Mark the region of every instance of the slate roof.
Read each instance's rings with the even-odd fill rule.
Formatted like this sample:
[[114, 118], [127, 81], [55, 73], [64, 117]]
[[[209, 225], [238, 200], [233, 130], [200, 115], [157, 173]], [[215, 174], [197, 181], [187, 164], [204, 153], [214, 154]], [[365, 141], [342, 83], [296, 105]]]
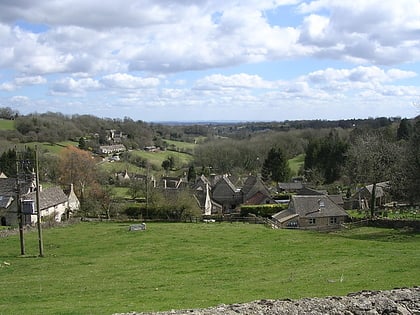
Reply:
[[345, 210], [332, 201], [327, 195], [315, 195], [309, 196], [293, 195], [289, 207], [290, 210], [297, 214], [301, 217], [313, 218], [320, 217], [327, 217], [348, 216]]
[[14, 178], [0, 178], [0, 195], [3, 196], [12, 196], [16, 194], [16, 179]]
[[[68, 201], [68, 198], [60, 187], [51, 187], [41, 190], [39, 196], [40, 194], [40, 208], [41, 210], [49, 208], [57, 205], [62, 204]], [[22, 197], [25, 199], [34, 200], [35, 202], [36, 198], [36, 192], [32, 192]]]
[[270, 199], [270, 197], [266, 195], [259, 191], [257, 192], [247, 200], [246, 200], [245, 204], [250, 205], [259, 205], [264, 204], [267, 199]]
[[15, 199], [11, 196], [0, 196], [0, 208], [2, 208], [7, 209], [13, 201]]
[[268, 189], [264, 184], [258, 177], [254, 176], [248, 176], [241, 190], [242, 190], [245, 200], [248, 200], [254, 196], [257, 192], [261, 192], [262, 194], [266, 196], [270, 196], [270, 193]]
[[279, 183], [278, 186], [281, 190], [288, 191], [296, 191], [301, 189], [304, 187], [302, 182], [281, 182], [283, 183]]

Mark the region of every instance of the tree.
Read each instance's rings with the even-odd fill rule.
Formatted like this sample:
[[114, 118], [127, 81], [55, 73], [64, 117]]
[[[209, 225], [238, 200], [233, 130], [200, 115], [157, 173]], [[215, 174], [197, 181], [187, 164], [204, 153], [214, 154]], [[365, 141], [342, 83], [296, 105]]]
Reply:
[[[312, 139], [308, 145], [305, 153], [304, 168], [308, 174], [321, 174], [325, 183], [330, 184], [337, 180], [341, 177], [341, 171], [345, 161], [345, 154], [348, 148], [348, 144], [340, 138], [335, 130], [331, 130], [327, 137], [319, 139]], [[313, 180], [313, 177], [308, 179]]]
[[189, 183], [190, 182], [194, 182], [196, 178], [196, 171], [194, 167], [194, 165], [191, 165], [188, 169], [187, 178]]
[[167, 159], [163, 161], [161, 165], [163, 169], [167, 172], [169, 171], [171, 163], [168, 159]]
[[78, 145], [79, 149], [84, 150], [88, 149], [87, 148], [87, 145], [84, 137], [80, 137], [79, 139], [79, 143]]
[[376, 186], [378, 183], [390, 180], [393, 172], [398, 164], [399, 152], [398, 146], [394, 143], [387, 140], [381, 133], [376, 131], [376, 132], [365, 133], [356, 138], [354, 143], [350, 147], [347, 153], [346, 169], [349, 177], [353, 183], [371, 184], [373, 185], [370, 206], [371, 216], [373, 216], [375, 211], [376, 190]]
[[413, 128], [409, 120], [407, 119], [402, 119], [397, 130], [397, 140], [407, 140], [409, 139], [412, 132], [412, 128]]
[[261, 172], [262, 176], [262, 179], [266, 181], [270, 179], [276, 182], [286, 181], [290, 178], [291, 171], [288, 165], [288, 162], [281, 148], [271, 148], [266, 158], [263, 163]]
[[111, 207], [113, 200], [112, 189], [108, 186], [101, 185], [95, 182], [90, 187], [88, 190], [88, 201], [89, 199], [88, 207], [85, 205], [84, 209], [87, 214], [94, 215], [101, 214], [101, 213], [105, 214], [108, 221], [111, 217]]
[[400, 149], [399, 156], [403, 158], [400, 161], [400, 167], [392, 175], [392, 191], [395, 197], [413, 204], [420, 201], [420, 193], [419, 195], [420, 187], [420, 118], [413, 126], [411, 135]]
[[0, 160], [0, 172], [3, 172], [6, 176], [11, 177], [16, 176], [16, 152], [14, 149], [10, 149], [2, 153]]
[[60, 154], [59, 166], [60, 180], [60, 184], [67, 186], [73, 183], [75, 191], [83, 202], [86, 188], [96, 180], [96, 164], [89, 152], [81, 150], [73, 146], [67, 146]]

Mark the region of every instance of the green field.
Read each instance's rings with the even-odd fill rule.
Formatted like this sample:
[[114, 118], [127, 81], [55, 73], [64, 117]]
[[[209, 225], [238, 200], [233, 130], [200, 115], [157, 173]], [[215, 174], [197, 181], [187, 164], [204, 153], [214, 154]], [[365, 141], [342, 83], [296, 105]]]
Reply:
[[297, 156], [289, 160], [288, 159], [288, 164], [291, 170], [292, 174], [292, 176], [297, 176], [300, 169], [303, 167], [304, 163], [305, 155], [303, 154], [301, 154]]
[[128, 232], [129, 224], [117, 223], [82, 223], [64, 227], [44, 230], [45, 258], [37, 258], [37, 232], [26, 233], [27, 257], [20, 257], [19, 242], [17, 235], [0, 239], [0, 314], [111, 314], [117, 312], [166, 310], [204, 307], [226, 303], [236, 303], [265, 298], [293, 298], [340, 295], [365, 289], [379, 290], [420, 284], [420, 235], [404, 231], [385, 229], [362, 228], [330, 234], [293, 230], [272, 230], [261, 225], [237, 224], [208, 224], [196, 223], [186, 224], [148, 223], [146, 231]]
[[0, 130], [15, 130], [15, 121], [13, 120], [0, 119]]
[[171, 156], [174, 157], [176, 166], [179, 167], [184, 167], [190, 164], [193, 159], [193, 156], [188, 154], [172, 151], [167, 151], [151, 152], [140, 150], [132, 151], [132, 154], [140, 156], [143, 159], [148, 161], [152, 165], [156, 168], [161, 168], [162, 162], [167, 159]]
[[194, 150], [196, 146], [196, 144], [186, 142], [164, 139], [162, 140], [168, 144], [168, 148], [183, 152], [189, 152], [193, 153]]

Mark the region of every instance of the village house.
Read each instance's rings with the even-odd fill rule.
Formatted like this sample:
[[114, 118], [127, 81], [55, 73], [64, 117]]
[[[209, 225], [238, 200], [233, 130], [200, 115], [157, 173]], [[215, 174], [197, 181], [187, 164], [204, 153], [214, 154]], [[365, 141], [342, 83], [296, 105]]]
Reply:
[[[253, 176], [248, 176], [244, 181], [241, 188], [236, 187], [232, 182], [228, 175], [216, 176], [212, 176], [209, 180], [203, 175], [197, 179], [195, 184], [193, 187], [195, 197], [205, 214], [229, 214], [235, 212], [241, 204], [256, 205], [276, 203], [270, 196], [269, 190], [264, 184], [259, 177]], [[239, 179], [238, 183], [242, 183]]]
[[334, 202], [328, 195], [318, 195], [292, 195], [288, 208], [273, 215], [272, 217], [278, 224], [279, 228], [296, 228], [307, 229], [326, 230], [339, 229], [343, 223], [347, 221], [349, 217], [345, 210]]
[[[53, 220], [59, 222], [69, 216], [80, 207], [80, 203], [71, 186], [67, 194], [59, 187], [51, 187], [44, 189], [40, 185], [39, 198], [39, 202], [41, 217], [44, 220], [48, 218]], [[18, 216], [16, 182], [16, 178], [0, 178], [0, 221], [2, 226], [12, 226], [18, 224]], [[31, 225], [37, 222], [36, 207], [36, 191], [34, 183], [28, 183], [25, 185], [20, 185], [20, 195], [22, 214], [22, 222], [26, 225]]]
[[[371, 199], [372, 199], [373, 184], [371, 184], [358, 189], [356, 193], [352, 195], [350, 199], [351, 201], [350, 209], [354, 209], [365, 210], [370, 208]], [[389, 182], [381, 182], [376, 184], [375, 195], [375, 205], [378, 207], [382, 207], [387, 203], [391, 201], [390, 197], [388, 193], [389, 187]]]
[[99, 154], [103, 154], [107, 155], [111, 154], [118, 153], [126, 151], [126, 147], [122, 144], [114, 144], [112, 145], [107, 145], [99, 146]]
[[111, 129], [112, 130], [108, 130], [107, 135], [107, 141], [111, 142], [115, 144], [120, 143], [125, 139], [127, 138], [127, 135], [126, 135], [122, 133], [124, 132]]

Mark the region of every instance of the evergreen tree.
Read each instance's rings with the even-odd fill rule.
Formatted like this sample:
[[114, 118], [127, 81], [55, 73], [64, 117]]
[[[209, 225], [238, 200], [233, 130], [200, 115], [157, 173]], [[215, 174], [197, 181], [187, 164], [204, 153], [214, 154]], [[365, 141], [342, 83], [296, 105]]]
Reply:
[[[345, 162], [345, 155], [349, 145], [339, 137], [336, 131], [332, 130], [329, 135], [321, 139], [315, 139], [310, 141], [305, 152], [304, 168], [308, 174], [321, 174], [324, 180], [324, 182], [328, 184], [333, 182], [341, 177], [342, 168]], [[313, 180], [311, 176], [309, 176], [309, 180]]]
[[290, 177], [291, 171], [288, 165], [288, 162], [286, 158], [284, 153], [281, 148], [271, 148], [268, 153], [267, 157], [264, 161], [261, 169], [262, 179], [266, 181], [268, 180], [272, 180], [276, 182], [287, 181]]
[[0, 172], [3, 172], [6, 176], [11, 177], [17, 176], [16, 175], [16, 152], [14, 149], [9, 149], [2, 154], [0, 158]]
[[84, 137], [80, 137], [79, 139], [79, 143], [78, 145], [79, 149], [84, 150], [88, 149], [87, 148], [87, 145], [85, 140]]
[[191, 165], [188, 170], [187, 176], [188, 182], [194, 182], [196, 178], [196, 172], [194, 166], [195, 165]]
[[397, 140], [407, 140], [409, 139], [412, 132], [412, 128], [413, 128], [409, 120], [407, 119], [402, 119], [397, 130]]

